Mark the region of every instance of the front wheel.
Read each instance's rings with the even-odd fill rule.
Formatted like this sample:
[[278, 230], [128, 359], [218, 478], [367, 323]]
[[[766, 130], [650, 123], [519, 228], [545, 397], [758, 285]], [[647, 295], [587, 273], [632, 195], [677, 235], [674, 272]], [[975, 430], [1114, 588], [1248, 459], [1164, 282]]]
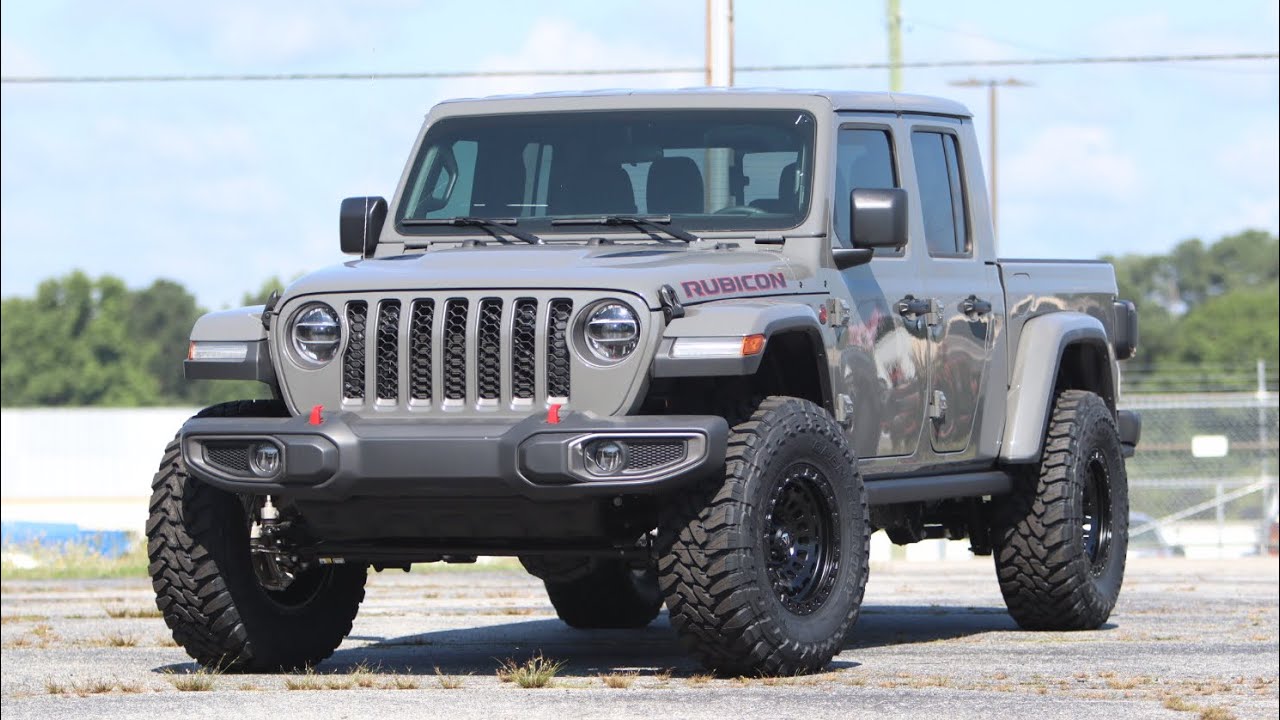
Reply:
[[1128, 540], [1128, 492], [1126, 471], [1115, 419], [1105, 402], [1094, 393], [1068, 389], [1058, 396], [1048, 428], [1042, 460], [1032, 476], [997, 505], [993, 552], [1001, 590], [1010, 614], [1021, 627], [1032, 630], [1078, 630], [1099, 628], [1110, 616], [1122, 587]]
[[[349, 631], [364, 594], [365, 566], [324, 566], [302, 570], [286, 582], [266, 574], [250, 553], [247, 515], [242, 497], [219, 490], [190, 477], [176, 439], [167, 446], [154, 480], [147, 531], [150, 568], [157, 604], [177, 643], [202, 665], [211, 669], [235, 671], [276, 671], [310, 667], [332, 654]], [[278, 416], [284, 408], [273, 401], [241, 401], [214, 406], [201, 412], [197, 417]]]
[[748, 420], [734, 427], [728, 443], [725, 478], [680, 499], [677, 509], [664, 519], [660, 542], [665, 551], [659, 562], [659, 578], [674, 627], [687, 649], [710, 669], [725, 675], [792, 675], [820, 670], [834, 657], [858, 616], [868, 571], [869, 523], [865, 492], [857, 464], [840, 428], [823, 409], [806, 400], [773, 396], [762, 401]]

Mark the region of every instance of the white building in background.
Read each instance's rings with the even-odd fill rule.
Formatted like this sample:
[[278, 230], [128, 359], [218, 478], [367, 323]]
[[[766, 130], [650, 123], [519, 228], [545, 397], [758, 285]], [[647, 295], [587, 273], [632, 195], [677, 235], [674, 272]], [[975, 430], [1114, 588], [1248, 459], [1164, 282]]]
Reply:
[[35, 408], [0, 410], [0, 515], [4, 522], [71, 523], [87, 530], [125, 530], [142, 535], [145, 526], [151, 478], [156, 470], [166, 442], [196, 410], [191, 408]]

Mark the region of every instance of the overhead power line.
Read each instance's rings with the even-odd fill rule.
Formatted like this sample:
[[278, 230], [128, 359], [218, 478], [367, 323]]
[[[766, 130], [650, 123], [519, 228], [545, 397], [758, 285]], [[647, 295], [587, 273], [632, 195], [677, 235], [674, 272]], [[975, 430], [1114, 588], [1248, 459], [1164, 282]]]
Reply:
[[[231, 82], [416, 80], [534, 77], [616, 76], [704, 74], [705, 67], [609, 68], [569, 69], [464, 71], [300, 73], [105, 75], [57, 76], [3, 76], [0, 81], [5, 84], [77, 84]], [[735, 68], [736, 73], [766, 73], [853, 70], [881, 70], [893, 68], [964, 68], [1075, 65], [1184, 63], [1189, 62], [1254, 61], [1277, 60], [1280, 52], [1251, 53], [1112, 56], [983, 60], [949, 60], [904, 62], [900, 64], [885, 62], [776, 65], [740, 65]]]

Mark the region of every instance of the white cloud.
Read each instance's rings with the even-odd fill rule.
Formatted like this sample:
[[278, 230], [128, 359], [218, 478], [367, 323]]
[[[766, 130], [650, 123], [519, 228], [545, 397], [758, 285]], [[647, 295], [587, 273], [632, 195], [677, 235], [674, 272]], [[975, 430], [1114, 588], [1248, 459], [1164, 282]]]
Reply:
[[1048, 126], [1021, 148], [1014, 150], [1002, 169], [1010, 192], [1029, 197], [1053, 198], [1094, 196], [1127, 197], [1135, 194], [1139, 181], [1139, 173], [1134, 159], [1118, 147], [1110, 130], [1102, 127], [1083, 125]]
[[[524, 69], [599, 69], [635, 67], [700, 66], [703, 61], [701, 54], [666, 51], [651, 34], [642, 40], [628, 40], [616, 32], [608, 39], [568, 21], [555, 18], [542, 18], [532, 24], [522, 44], [510, 52], [499, 52], [480, 59], [474, 66], [481, 71]], [[576, 76], [481, 78], [451, 81], [441, 85], [441, 97], [481, 97], [486, 95], [611, 87], [672, 88], [701, 84], [701, 75], [680, 74], [674, 75]]]

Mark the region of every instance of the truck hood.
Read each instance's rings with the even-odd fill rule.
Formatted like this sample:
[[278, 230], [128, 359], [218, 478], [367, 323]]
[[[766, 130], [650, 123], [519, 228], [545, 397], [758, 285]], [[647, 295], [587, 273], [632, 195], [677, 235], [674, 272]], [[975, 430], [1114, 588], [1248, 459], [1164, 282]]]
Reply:
[[307, 275], [292, 284], [284, 294], [291, 299], [302, 295], [411, 290], [544, 289], [623, 291], [641, 296], [652, 310], [659, 307], [658, 291], [662, 285], [671, 285], [682, 302], [690, 304], [728, 298], [799, 293], [803, 291], [796, 273], [786, 259], [777, 253], [742, 250], [703, 250], [618, 244], [606, 246], [518, 246], [458, 248], [352, 261]]

